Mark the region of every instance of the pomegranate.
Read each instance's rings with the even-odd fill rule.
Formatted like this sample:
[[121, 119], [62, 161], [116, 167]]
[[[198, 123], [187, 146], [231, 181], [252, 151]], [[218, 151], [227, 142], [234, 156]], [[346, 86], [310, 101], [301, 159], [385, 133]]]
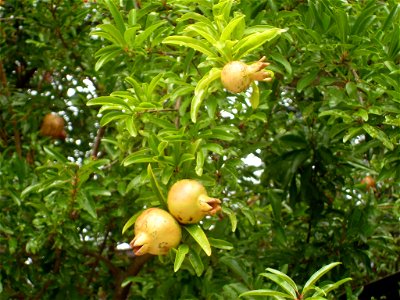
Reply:
[[233, 93], [239, 93], [244, 91], [248, 89], [250, 85], [253, 81], [263, 81], [267, 82], [272, 80], [272, 72], [267, 70], [262, 70], [270, 64], [264, 61], [265, 56], [258, 61], [250, 65], [240, 61], [233, 61], [225, 65], [222, 70], [221, 75], [221, 81], [224, 87], [229, 91]]
[[40, 133], [44, 136], [49, 136], [53, 138], [65, 139], [66, 137], [66, 133], [64, 129], [65, 123], [64, 119], [60, 116], [54, 113], [48, 113], [44, 118], [40, 129]]
[[208, 197], [206, 190], [202, 184], [195, 180], [188, 179], [184, 179], [173, 184], [168, 193], [167, 204], [170, 212], [181, 224], [190, 224], [197, 223], [207, 215], [213, 215], [221, 209], [220, 205], [221, 201], [219, 199]]
[[364, 177], [361, 181], [361, 184], [365, 184], [366, 186], [367, 191], [371, 189], [375, 190], [376, 183], [374, 178], [368, 175], [369, 176]]
[[181, 227], [173, 217], [165, 210], [158, 208], [149, 208], [142, 212], [136, 220], [134, 230], [135, 237], [130, 243], [131, 246], [135, 255], [142, 255], [147, 253], [155, 255], [166, 255], [170, 249], [175, 247], [181, 242]]

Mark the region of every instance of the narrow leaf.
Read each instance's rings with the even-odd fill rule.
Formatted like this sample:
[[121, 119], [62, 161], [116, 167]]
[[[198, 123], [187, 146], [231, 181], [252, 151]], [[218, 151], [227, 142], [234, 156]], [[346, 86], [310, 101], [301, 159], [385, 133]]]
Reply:
[[199, 225], [195, 224], [191, 225], [184, 226], [184, 227], [189, 233], [193, 238], [200, 246], [208, 256], [210, 256], [212, 251], [211, 252], [211, 247], [207, 237], [203, 230]]
[[144, 41], [153, 33], [154, 33], [156, 29], [167, 23], [167, 21], [161, 21], [152, 25], [147, 28], [141, 33], [137, 35], [135, 41], [135, 45], [136, 47], [140, 47], [143, 46]]
[[352, 278], [346, 278], [337, 282], [329, 284], [326, 285], [321, 288], [322, 291], [318, 291], [315, 293], [314, 293], [313, 297], [318, 296], [319, 296], [324, 293], [327, 294], [331, 291], [338, 288], [338, 287], [347, 282], [352, 280]]
[[252, 87], [252, 93], [249, 100], [253, 109], [255, 109], [259, 106], [259, 102], [260, 96], [259, 88], [256, 82], [253, 81], [251, 85]]
[[319, 69], [317, 69], [310, 72], [310, 73], [299, 79], [299, 80], [297, 83], [297, 91], [300, 92], [302, 91], [312, 83], [316, 78], [318, 73], [319, 73]]
[[151, 164], [148, 164], [147, 172], [149, 177], [152, 188], [157, 197], [162, 203], [166, 203], [166, 199], [164, 194], [156, 178], [152, 169]]
[[189, 260], [195, 271], [197, 276], [201, 276], [204, 270], [204, 265], [199, 254], [195, 251], [192, 249], [190, 249], [189, 252]]
[[296, 291], [286, 279], [287, 278], [282, 277], [279, 275], [268, 273], [261, 273], [260, 275], [265, 277], [273, 281], [277, 284], [286, 292], [290, 294], [291, 294], [294, 299], [296, 298]]
[[188, 245], [184, 244], [183, 244], [178, 247], [174, 263], [174, 272], [177, 272], [180, 268], [186, 256], [189, 252], [189, 248]]
[[237, 16], [233, 18], [223, 30], [220, 36], [220, 41], [225, 41], [231, 39], [231, 34], [235, 31], [236, 27], [240, 24], [244, 24], [245, 15], [237, 15]]
[[296, 294], [298, 293], [298, 289], [296, 284], [295, 283], [289, 276], [282, 272], [278, 270], [270, 268], [267, 268], [266, 270], [278, 276], [286, 282], [295, 293]]
[[191, 48], [200, 52], [204, 54], [209, 57], [217, 57], [216, 53], [215, 53], [210, 50], [210, 46], [206, 43], [200, 40], [198, 40], [194, 38], [186, 36], [171, 36], [164, 39], [163, 43], [177, 45]]
[[142, 212], [142, 210], [141, 210], [135, 214], [127, 221], [123, 227], [122, 232], [123, 235], [135, 222], [138, 217]]
[[304, 295], [312, 288], [319, 279], [333, 268], [341, 264], [340, 262], [335, 262], [333, 263], [332, 263], [323, 267], [312, 275], [309, 279], [304, 286], [302, 293]]
[[105, 0], [105, 2], [112, 15], [117, 27], [121, 34], [123, 34], [125, 31], [125, 26], [123, 18], [121, 14], [116, 6], [112, 0]]
[[81, 208], [87, 212], [89, 213], [89, 215], [96, 219], [97, 219], [97, 214], [96, 210], [95, 205], [91, 197], [87, 197], [87, 195], [83, 192], [82, 191], [78, 193], [77, 201]]
[[393, 151], [394, 147], [393, 143], [392, 143], [384, 132], [368, 124], [363, 124], [363, 129], [373, 138], [375, 138], [382, 142], [384, 146]]
[[276, 37], [283, 32], [285, 32], [285, 30], [277, 28], [271, 28], [261, 32], [257, 32], [250, 35], [242, 39], [239, 43], [234, 46], [233, 52], [235, 61], [245, 56], [268, 41], [269, 41]]
[[239, 297], [254, 296], [273, 296], [285, 298], [289, 299], [293, 299], [293, 297], [291, 295], [276, 291], [267, 289], [258, 289], [260, 290], [256, 290], [245, 292], [239, 295]]
[[195, 90], [195, 94], [192, 100], [191, 105], [191, 113], [190, 111], [192, 121], [196, 124], [197, 116], [198, 112], [203, 101], [207, 93], [207, 90], [210, 84], [210, 83], [219, 78], [220, 78], [221, 73], [221, 69], [217, 68], [213, 68], [200, 80], [196, 86]]
[[226, 250], [231, 250], [235, 247], [232, 246], [234, 245], [229, 242], [224, 240], [212, 238], [208, 238], [209, 241], [211, 246], [215, 248]]
[[229, 218], [231, 223], [232, 231], [233, 233], [236, 230], [237, 226], [237, 218], [235, 213], [230, 209], [224, 206], [222, 206], [222, 212], [227, 215], [228, 215]]

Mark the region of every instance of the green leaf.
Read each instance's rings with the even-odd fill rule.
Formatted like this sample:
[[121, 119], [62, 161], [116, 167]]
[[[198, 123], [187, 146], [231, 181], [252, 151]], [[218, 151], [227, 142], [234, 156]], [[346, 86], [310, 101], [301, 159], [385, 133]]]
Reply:
[[293, 297], [291, 295], [276, 291], [267, 289], [260, 289], [256, 290], [245, 292], [239, 295], [239, 297], [254, 296], [273, 296], [285, 298], [289, 299], [293, 299]]
[[286, 58], [282, 54], [278, 53], [274, 53], [270, 55], [270, 57], [271, 59], [276, 61], [283, 65], [287, 73], [290, 75], [292, 74], [292, 69], [290, 64]]
[[178, 247], [174, 263], [174, 272], [177, 272], [180, 268], [186, 256], [189, 252], [189, 246], [185, 244], [183, 244]]
[[198, 34], [205, 39], [211, 44], [209, 45], [216, 45], [218, 41], [216, 32], [212, 27], [208, 27], [206, 23], [201, 22], [197, 22], [197, 23], [187, 26], [184, 31], [188, 32], [192, 31]]
[[140, 210], [140, 211], [136, 213], [130, 218], [129, 219], [124, 225], [122, 230], [122, 234], [124, 234], [135, 222], [138, 217], [142, 212], [142, 210]]
[[112, 0], [105, 0], [105, 2], [112, 15], [118, 29], [121, 34], [123, 34], [125, 31], [125, 26], [124, 21], [122, 15]]
[[135, 45], [137, 47], [142, 47], [144, 42], [150, 35], [156, 31], [156, 29], [166, 24], [168, 22], [166, 21], [160, 21], [154, 24], [153, 24], [147, 28], [141, 33], [136, 36]]
[[354, 137], [359, 135], [362, 131], [363, 129], [361, 127], [357, 127], [355, 128], [350, 128], [347, 133], [343, 138], [343, 143], [345, 143]]
[[232, 246], [234, 245], [229, 242], [224, 240], [212, 238], [208, 238], [209, 241], [211, 246], [215, 248], [226, 250], [231, 250], [235, 247]]
[[298, 92], [300, 92], [302, 91], [312, 83], [316, 78], [320, 70], [318, 69], [311, 71], [309, 74], [299, 79], [298, 83], [297, 81], [297, 86], [296, 88]]
[[109, 53], [111, 53], [117, 50], [121, 50], [121, 47], [116, 45], [106, 45], [108, 46], [103, 47], [96, 52], [94, 56], [97, 58], [98, 57], [100, 57]]
[[135, 115], [133, 115], [131, 116], [126, 118], [126, 128], [131, 136], [136, 137], [138, 135], [138, 131], [135, 124]]
[[228, 128], [215, 128], [211, 129], [211, 138], [219, 140], [227, 141], [231, 141], [235, 139], [235, 135], [230, 132]]
[[105, 114], [104, 114], [100, 122], [100, 126], [104, 126], [111, 122], [127, 117], [127, 115], [120, 111], [112, 111]]
[[123, 52], [121, 51], [123, 50], [119, 49], [112, 52], [102, 55], [97, 61], [95, 65], [95, 71], [96, 71], [100, 70], [103, 65], [110, 61], [117, 56]]
[[199, 254], [195, 251], [192, 248], [191, 250], [190, 248], [188, 258], [189, 256], [189, 260], [195, 271], [197, 276], [201, 276], [204, 270], [204, 265]]
[[123, 165], [126, 166], [137, 163], [147, 163], [154, 162], [153, 156], [151, 156], [149, 152], [151, 150], [147, 149], [144, 149], [137, 151], [127, 156], [122, 162]]
[[149, 177], [152, 188], [157, 197], [161, 202], [162, 203], [166, 203], [166, 198], [156, 178], [152, 169], [151, 164], [148, 164], [147, 172]]
[[123, 47], [126, 45], [125, 40], [123, 35], [123, 31], [122, 34], [114, 25], [110, 24], [103, 24], [96, 26], [99, 28], [105, 33], [108, 34], [108, 38], [107, 35], [102, 34], [102, 32], [96, 31], [93, 32], [94, 35], [99, 35], [107, 39], [115, 44], [121, 46], [119, 47]]
[[296, 285], [290, 277], [289, 277], [285, 274], [277, 270], [271, 269], [266, 269], [272, 273], [261, 273], [260, 275], [268, 278], [276, 283], [286, 292], [290, 294], [294, 298], [298, 297], [297, 296], [298, 290]]
[[205, 157], [206, 155], [203, 150], [201, 150], [196, 153], [196, 164], [195, 171], [198, 176], [202, 176], [203, 172], [203, 166], [205, 161]]
[[237, 218], [235, 212], [234, 212], [230, 209], [228, 207], [222, 206], [222, 212], [227, 215], [228, 215], [229, 218], [231, 223], [232, 231], [233, 233], [236, 230], [237, 226]]
[[212, 251], [211, 252], [211, 247], [207, 237], [203, 230], [199, 225], [195, 224], [191, 225], [189, 225], [183, 226], [204, 251], [208, 256], [210, 256]]
[[363, 124], [363, 126], [362, 128], [373, 138], [375, 138], [382, 142], [384, 146], [391, 150], [395, 149], [393, 144], [384, 132], [368, 124]]
[[135, 44], [137, 30], [141, 27], [138, 25], [135, 26], [131, 27], [127, 29], [124, 33], [124, 39], [127, 44], [129, 48], [134, 48]]
[[220, 78], [221, 73], [221, 69], [217, 68], [213, 68], [200, 80], [196, 86], [193, 99], [192, 98], [191, 107], [191, 113], [190, 111], [191, 118], [194, 123], [196, 123], [197, 119], [197, 115], [201, 105], [207, 93], [208, 88], [210, 84], [210, 83], [219, 78]]
[[59, 162], [65, 163], [68, 162], [68, 159], [64, 157], [61, 153], [56, 150], [57, 149], [46, 147], [48, 146], [43, 146], [43, 148], [44, 152], [48, 155], [53, 159]]
[[326, 285], [321, 288], [322, 291], [318, 291], [315, 293], [314, 293], [313, 297], [318, 296], [319, 296], [324, 293], [325, 295], [329, 293], [331, 291], [338, 288], [338, 287], [347, 282], [352, 280], [352, 278], [346, 278], [337, 282], [329, 284]]
[[188, 20], [194, 20], [207, 24], [207, 26], [213, 28], [213, 23], [206, 17], [198, 13], [193, 12], [189, 12], [177, 19], [177, 21], [182, 22]]
[[315, 284], [319, 279], [333, 268], [341, 264], [340, 262], [334, 262], [323, 267], [313, 274], [305, 284], [303, 290], [302, 289], [302, 294], [305, 295], [309, 290], [313, 289], [313, 287]]
[[209, 57], [216, 57], [217, 55], [211, 49], [210, 51], [210, 46], [206, 43], [200, 40], [191, 37], [185, 36], [171, 36], [164, 39], [162, 43], [177, 45], [191, 48], [200, 52], [204, 54]]
[[245, 56], [268, 41], [272, 40], [286, 30], [281, 29], [277, 28], [270, 28], [261, 32], [257, 32], [245, 37], [233, 47], [233, 55], [235, 60], [238, 60]]
[[120, 110], [126, 109], [130, 111], [131, 111], [131, 109], [127, 102], [119, 97], [109, 96], [102, 96], [92, 99], [90, 99], [87, 103], [88, 106], [101, 105], [114, 106], [116, 110], [117, 109], [122, 109]]
[[147, 99], [151, 99], [155, 89], [159, 83], [164, 74], [162, 73], [160, 73], [153, 77], [147, 88]]
[[353, 118], [348, 114], [344, 111], [336, 109], [332, 109], [334, 110], [321, 111], [323, 112], [319, 113], [318, 117], [329, 116], [339, 117], [342, 118], [345, 123], [349, 123], [353, 121]]
[[231, 39], [231, 35], [235, 30], [237, 26], [246, 24], [245, 23], [245, 15], [241, 15], [241, 14], [233, 18], [223, 30], [221, 33], [220, 38], [219, 40], [223, 42]]
[[96, 207], [91, 197], [89, 197], [83, 192], [81, 190], [78, 194], [77, 201], [81, 208], [87, 212], [88, 212], [90, 216], [96, 219], [97, 219], [97, 216]]
[[243, 268], [239, 262], [235, 257], [227, 256], [223, 256], [225, 257], [220, 258], [220, 262], [226, 265], [237, 275], [248, 285], [250, 284], [250, 277], [247, 273]]
[[259, 105], [260, 94], [258, 86], [256, 82], [254, 80], [251, 85], [252, 87], [252, 93], [249, 100], [253, 109], [256, 109]]

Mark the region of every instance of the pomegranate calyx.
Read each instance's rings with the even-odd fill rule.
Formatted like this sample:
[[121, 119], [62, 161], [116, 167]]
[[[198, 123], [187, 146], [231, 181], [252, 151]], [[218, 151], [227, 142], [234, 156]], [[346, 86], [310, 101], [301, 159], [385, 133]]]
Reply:
[[199, 196], [199, 200], [201, 211], [202, 211], [207, 214], [212, 215], [216, 214], [217, 212], [221, 210], [221, 205], [220, 207], [221, 202], [219, 199], [210, 197], [206, 195], [203, 194]]
[[143, 233], [139, 233], [130, 243], [131, 248], [135, 255], [139, 256], [144, 254], [148, 252], [149, 245], [148, 242], [149, 238], [147, 234]]
[[270, 72], [263, 70], [266, 67], [270, 65], [268, 62], [263, 62], [266, 58], [264, 55], [260, 60], [255, 63], [254, 63], [249, 66], [248, 67], [247, 71], [250, 77], [253, 81], [262, 81], [267, 82], [272, 80]]

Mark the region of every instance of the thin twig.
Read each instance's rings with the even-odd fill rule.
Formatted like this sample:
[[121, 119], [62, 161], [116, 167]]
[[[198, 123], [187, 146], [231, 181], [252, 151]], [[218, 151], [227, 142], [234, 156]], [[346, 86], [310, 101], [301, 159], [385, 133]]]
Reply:
[[98, 154], [101, 141], [102, 137], [103, 138], [105, 131], [105, 127], [103, 126], [104, 127], [100, 127], [97, 133], [94, 144], [92, 150], [92, 157], [95, 161], [98, 157]]

